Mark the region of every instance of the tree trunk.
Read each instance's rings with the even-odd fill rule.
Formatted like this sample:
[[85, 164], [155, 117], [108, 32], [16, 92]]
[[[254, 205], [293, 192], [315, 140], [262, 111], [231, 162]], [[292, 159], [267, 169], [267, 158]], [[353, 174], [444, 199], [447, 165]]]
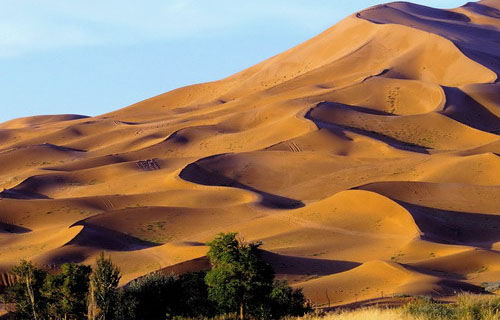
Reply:
[[245, 318], [245, 313], [244, 302], [242, 302], [244, 301], [240, 302], [240, 307], [239, 318], [240, 320], [244, 320]]
[[29, 270], [27, 276], [26, 275], [26, 280], [27, 292], [30, 299], [30, 303], [31, 303], [34, 320], [38, 320], [36, 311], [35, 302], [34, 292], [31, 285], [32, 278], [31, 274], [31, 270]]
[[95, 287], [93, 281], [91, 280], [89, 285], [88, 302], [88, 320], [95, 320], [96, 318], [96, 311], [95, 292]]

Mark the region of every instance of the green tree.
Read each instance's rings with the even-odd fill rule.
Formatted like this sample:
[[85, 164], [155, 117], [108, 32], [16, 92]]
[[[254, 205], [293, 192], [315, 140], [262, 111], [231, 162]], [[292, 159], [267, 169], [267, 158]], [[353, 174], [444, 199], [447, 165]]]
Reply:
[[302, 316], [306, 313], [312, 310], [301, 290], [302, 289], [292, 289], [285, 281], [275, 280], [274, 282], [272, 291], [270, 295], [271, 307], [271, 317], [274, 319], [278, 319], [285, 316], [296, 316], [294, 317]]
[[213, 302], [208, 299], [208, 288], [205, 282], [206, 271], [201, 271], [199, 272], [190, 272], [180, 275], [178, 280], [180, 284], [181, 302], [179, 305], [179, 315], [186, 317], [192, 318], [200, 316], [209, 317], [214, 316], [216, 312]]
[[175, 275], [165, 275], [159, 272], [155, 272], [132, 281], [119, 291], [118, 304], [115, 315], [115, 320], [127, 320], [131, 319], [140, 320], [159, 320], [183, 318], [189, 318], [201, 316], [211, 316], [215, 315], [215, 309], [212, 302], [208, 300], [208, 296], [207, 287], [204, 281], [206, 272], [196, 272], [186, 273], [179, 276]]
[[210, 247], [208, 254], [212, 268], [206, 275], [205, 280], [208, 287], [208, 297], [218, 305], [220, 311], [230, 313], [238, 313], [241, 320], [246, 319], [248, 314], [262, 318], [266, 315], [270, 315], [270, 305], [268, 300], [273, 287], [274, 272], [270, 265], [261, 260], [259, 248], [262, 244], [258, 242], [247, 243], [240, 241], [236, 238], [237, 234], [233, 233], [221, 234], [212, 241], [208, 243]]
[[43, 294], [47, 301], [47, 310], [48, 316], [52, 319], [85, 319], [87, 311], [86, 299], [88, 294], [89, 284], [89, 279], [92, 269], [88, 266], [79, 265], [72, 263], [62, 264], [60, 273], [56, 274], [50, 274], [46, 277], [43, 289]]
[[41, 290], [47, 274], [45, 271], [36, 267], [30, 262], [22, 260], [19, 265], [12, 268], [10, 272], [15, 276], [17, 281], [12, 286], [7, 289], [7, 300], [16, 304], [16, 310], [14, 313], [15, 318], [24, 320], [29, 319], [40, 320], [45, 318], [46, 312], [46, 300], [42, 294]]
[[110, 258], [106, 258], [102, 252], [97, 259], [96, 267], [90, 276], [90, 280], [88, 302], [88, 320], [101, 320], [112, 319], [117, 298], [118, 289], [117, 289], [119, 281], [121, 277], [118, 267], [113, 264]]
[[117, 309], [119, 313], [118, 317], [125, 319], [146, 320], [164, 320], [171, 317], [172, 315], [177, 314], [176, 309], [181, 302], [180, 284], [176, 276], [170, 276], [155, 272], [132, 281], [125, 287], [120, 296], [120, 305]]

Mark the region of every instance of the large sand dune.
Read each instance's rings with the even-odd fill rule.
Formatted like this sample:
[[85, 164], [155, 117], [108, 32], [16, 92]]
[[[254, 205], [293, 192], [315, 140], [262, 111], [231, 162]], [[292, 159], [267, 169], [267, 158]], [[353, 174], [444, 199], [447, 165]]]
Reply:
[[279, 276], [302, 288], [316, 304], [339, 304], [397, 294], [451, 294], [461, 289], [479, 291], [481, 282], [500, 280], [500, 86], [497, 80], [500, 69], [500, 1], [483, 0], [452, 10], [441, 10], [400, 2], [377, 6], [351, 16], [307, 42], [234, 75], [218, 81], [181, 88], [102, 116], [88, 117], [74, 115], [42, 116], [12, 120], [0, 125], [0, 233], [0, 284], [10, 282], [6, 271], [24, 257], [51, 268], [67, 261], [91, 264], [100, 251], [106, 251], [121, 268], [124, 282], [156, 270], [192, 270], [207, 267], [205, 242], [220, 232], [237, 231], [247, 240], [263, 240], [266, 258], [275, 266]]

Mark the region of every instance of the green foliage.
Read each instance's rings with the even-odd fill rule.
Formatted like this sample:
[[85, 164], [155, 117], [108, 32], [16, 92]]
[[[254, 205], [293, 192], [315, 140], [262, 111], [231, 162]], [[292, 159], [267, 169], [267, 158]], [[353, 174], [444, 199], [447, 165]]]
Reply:
[[208, 298], [207, 287], [204, 282], [205, 272], [198, 272], [194, 273], [187, 273], [180, 276], [168, 275], [164, 275], [160, 273], [153, 273], [133, 281], [120, 291], [119, 298], [119, 305], [114, 319], [121, 320], [132, 319], [143, 320], [159, 320], [170, 319], [178, 317], [193, 317], [201, 315], [214, 315], [214, 309]]
[[18, 319], [51, 319], [55, 320], [62, 319], [71, 319], [78, 320], [86, 318], [86, 299], [88, 291], [88, 285], [91, 268], [87, 266], [81, 266], [74, 264], [62, 264], [60, 273], [56, 274], [50, 274], [34, 266], [31, 262], [21, 261], [20, 264], [12, 269], [11, 273], [16, 276], [17, 280], [15, 284], [7, 289], [6, 301], [15, 302], [16, 310], [13, 315]]
[[456, 317], [457, 319], [474, 320], [487, 320], [500, 319], [500, 297], [477, 296], [473, 295], [462, 295], [458, 297], [457, 302], [455, 309]]
[[271, 266], [262, 260], [259, 248], [262, 243], [245, 243], [236, 239], [237, 233], [218, 234], [214, 240], [208, 243], [210, 247], [208, 254], [212, 267], [205, 277], [205, 281], [208, 287], [208, 296], [210, 300], [217, 304], [220, 313], [238, 313], [241, 320], [249, 316], [261, 319], [277, 319], [285, 315], [301, 315], [308, 310], [304, 307], [305, 299], [300, 290], [294, 290], [287, 286], [285, 282], [274, 282], [274, 271]]
[[19, 265], [12, 268], [10, 272], [15, 276], [17, 280], [15, 284], [7, 289], [6, 296], [6, 300], [15, 303], [16, 309], [14, 316], [17, 319], [33, 319], [37, 320], [44, 319], [46, 315], [46, 300], [42, 293], [42, 289], [47, 273], [44, 271], [36, 267], [30, 262], [22, 260]]
[[495, 297], [468, 295], [462, 295], [458, 297], [456, 304], [444, 304], [427, 297], [422, 298], [418, 298], [404, 307], [404, 310], [411, 315], [418, 316], [422, 319], [435, 320], [495, 320], [500, 319], [500, 298]]
[[223, 313], [230, 313], [235, 312], [239, 313], [241, 319], [245, 318], [247, 313], [253, 316], [262, 317], [270, 313], [269, 304], [265, 302], [272, 290], [272, 285], [274, 277], [274, 272], [271, 267], [261, 259], [259, 249], [260, 243], [244, 243], [237, 240], [235, 232], [226, 234], [221, 234], [208, 244], [210, 247], [208, 255], [213, 269], [206, 274], [205, 281], [208, 287], [208, 295], [209, 299], [216, 303], [219, 309]]
[[77, 265], [73, 263], [62, 264], [60, 273], [56, 274], [48, 274], [45, 280], [42, 292], [47, 301], [46, 307], [49, 318], [54, 319], [85, 319], [87, 311], [86, 299], [88, 294], [89, 284], [89, 277], [92, 270], [89, 266]]
[[487, 292], [492, 292], [492, 293], [500, 290], [500, 281], [496, 281], [492, 282], [484, 282], [481, 284]]
[[293, 289], [287, 285], [286, 281], [281, 281], [275, 280], [274, 282], [272, 291], [270, 295], [271, 307], [271, 315], [273, 319], [278, 319], [285, 316], [302, 316], [306, 313], [312, 311], [312, 308], [308, 305], [304, 296], [301, 289]]
[[118, 296], [118, 284], [121, 277], [118, 267], [113, 264], [110, 258], [106, 258], [102, 252], [97, 259], [97, 264], [96, 268], [92, 273], [90, 277], [89, 295], [88, 302], [88, 317], [92, 320], [101, 320], [112, 319]]
[[447, 305], [437, 302], [429, 297], [419, 297], [414, 300], [405, 306], [405, 311], [412, 315], [427, 317], [430, 319], [451, 319], [454, 314], [453, 310]]
[[202, 271], [203, 272], [193, 272], [180, 275], [178, 279], [180, 285], [181, 299], [182, 300], [180, 304], [178, 313], [184, 317], [193, 317], [201, 315], [208, 316], [212, 316], [216, 314], [216, 309], [212, 302], [208, 298], [208, 288], [205, 281], [206, 272]]
[[211, 271], [188, 273], [178, 276], [153, 273], [133, 281], [123, 288], [117, 289], [121, 277], [119, 269], [102, 252], [97, 259], [94, 271], [89, 267], [71, 263], [62, 265], [59, 273], [50, 274], [34, 266], [29, 262], [23, 261], [12, 270], [18, 281], [7, 290], [6, 301], [16, 303], [15, 319], [58, 320], [107, 320], [156, 320], [193, 318], [217, 316], [221, 319], [231, 319], [237, 316], [241, 319], [278, 319], [285, 316], [299, 316], [308, 311], [301, 290], [294, 290], [283, 281], [274, 281], [274, 272], [270, 265], [261, 259], [259, 247], [262, 243], [245, 243], [237, 239], [235, 233], [221, 234], [210, 243], [209, 257], [213, 267]]
[[173, 314], [174, 309], [179, 299], [178, 295], [179, 291], [179, 285], [176, 276], [167, 276], [160, 273], [153, 273], [135, 280], [130, 283], [122, 290], [120, 307], [119, 307], [122, 319], [153, 320], [165, 320], [166, 315]]

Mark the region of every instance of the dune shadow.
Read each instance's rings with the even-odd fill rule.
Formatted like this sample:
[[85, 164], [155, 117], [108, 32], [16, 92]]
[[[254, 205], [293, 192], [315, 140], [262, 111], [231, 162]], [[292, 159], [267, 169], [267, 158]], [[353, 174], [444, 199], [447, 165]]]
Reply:
[[262, 258], [267, 262], [272, 265], [277, 274], [300, 275], [315, 275], [322, 276], [345, 272], [361, 265], [360, 263], [347, 261], [322, 259], [302, 257], [283, 255], [267, 251], [262, 251]]
[[207, 256], [203, 256], [198, 258], [197, 258], [186, 261], [179, 263], [160, 269], [159, 272], [168, 275], [173, 274], [180, 275], [185, 273], [192, 272], [206, 271], [211, 269], [211, 265]]
[[0, 199], [2, 198], [17, 199], [22, 200], [43, 199], [51, 199], [47, 196], [39, 193], [33, 192], [26, 190], [6, 189], [1, 192], [0, 193]]
[[[460, 50], [463, 54], [493, 71], [498, 75], [500, 74], [500, 62], [499, 64], [500, 53], [498, 40], [500, 37], [500, 30], [489, 27], [476, 25], [468, 22], [471, 20], [466, 16], [462, 14], [446, 10], [440, 10], [414, 4], [400, 2], [396, 2], [391, 4], [374, 7], [358, 13], [358, 17], [377, 24], [397, 24], [411, 26], [411, 27], [441, 36], [453, 42]], [[468, 3], [464, 8], [471, 11], [499, 19], [499, 10], [482, 4], [474, 3]]]
[[463, 8], [469, 9], [468, 10], [478, 14], [483, 15], [494, 18], [500, 19], [500, 10], [486, 5], [475, 2], [469, 2], [463, 6], [465, 7]]
[[17, 225], [6, 223], [0, 222], [0, 234], [2, 233], [6, 233], [19, 234], [28, 233], [32, 231], [31, 229], [25, 228]]
[[412, 204], [401, 201], [394, 200], [410, 212], [419, 228], [423, 233], [423, 239], [439, 243], [461, 245], [467, 245], [490, 249], [493, 244], [500, 241], [500, 216], [484, 214], [449, 211]]
[[[55, 270], [59, 268], [62, 264], [67, 263], [83, 263], [91, 256], [91, 252], [87, 250], [82, 250], [82, 248], [77, 246], [65, 245], [65, 246], [57, 248], [44, 255], [43, 260], [43, 264], [45, 268]], [[100, 253], [103, 250], [99, 250]]]
[[334, 132], [343, 131], [348, 131], [375, 139], [385, 143], [397, 149], [407, 151], [425, 154], [429, 154], [429, 148], [419, 145], [399, 140], [394, 138], [377, 132], [346, 125], [344, 125], [326, 121], [316, 117], [312, 113], [317, 107], [327, 108], [333, 112], [340, 110], [349, 110], [357, 112], [380, 116], [394, 116], [393, 114], [361, 107], [357, 106], [353, 106], [332, 102], [322, 102], [312, 108], [306, 113], [305, 118], [315, 123], [316, 126], [320, 129], [326, 129]]
[[[77, 152], [82, 153], [87, 152], [86, 150], [78, 149], [64, 146], [52, 144], [50, 143], [44, 143], [39, 146], [44, 146], [58, 151], [67, 152]], [[36, 147], [35, 145], [34, 147]]]
[[500, 130], [500, 119], [483, 106], [477, 102], [458, 88], [447, 87], [443, 87], [446, 95], [446, 104], [444, 109], [441, 113], [459, 122], [476, 129], [493, 133], [498, 133]]
[[99, 249], [99, 250], [120, 251], [135, 251], [153, 247], [161, 245], [145, 240], [110, 229], [88, 223], [84, 221], [77, 223], [71, 226], [83, 225], [83, 230], [78, 235], [65, 245], [75, 245], [83, 247]]
[[193, 182], [198, 184], [210, 186], [223, 186], [237, 188], [247, 190], [256, 193], [261, 196], [260, 204], [268, 208], [277, 209], [295, 209], [303, 207], [304, 205], [301, 201], [265, 192], [241, 183], [234, 179], [229, 178], [216, 172], [207, 170], [201, 165], [205, 161], [221, 155], [217, 155], [201, 159], [188, 165], [180, 172], [179, 177], [187, 181]]
[[[282, 255], [268, 251], [262, 250], [261, 255], [262, 259], [271, 265], [277, 275], [288, 275], [307, 276], [311, 275], [324, 276], [347, 271], [359, 266], [360, 263], [345, 261], [320, 259]], [[165, 274], [182, 274], [188, 272], [194, 272], [210, 270], [211, 266], [207, 255], [166, 267], [159, 271]]]
[[206, 246], [206, 244], [201, 242], [193, 241], [184, 241], [180, 243], [178, 243], [178, 245], [194, 247]]
[[444, 279], [437, 282], [437, 285], [441, 288], [435, 292], [439, 295], [444, 296], [448, 296], [457, 295], [457, 293], [465, 293], [482, 294], [489, 293], [482, 287], [458, 280]]
[[466, 275], [462, 274], [432, 269], [420, 266], [417, 266], [409, 264], [404, 264], [405, 268], [406, 268], [412, 271], [427, 275], [441, 278], [446, 279], [459, 281], [457, 280], [465, 280], [467, 279]]

